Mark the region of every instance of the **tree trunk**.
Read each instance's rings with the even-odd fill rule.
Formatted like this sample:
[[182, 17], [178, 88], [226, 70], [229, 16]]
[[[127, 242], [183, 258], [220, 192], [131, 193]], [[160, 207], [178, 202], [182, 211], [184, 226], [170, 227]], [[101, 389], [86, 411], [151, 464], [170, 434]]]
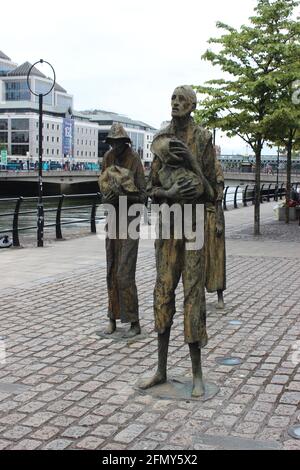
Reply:
[[260, 211], [261, 189], [261, 161], [262, 141], [258, 142], [257, 148], [255, 153], [256, 159], [256, 169], [255, 184], [256, 188], [255, 193], [255, 203], [254, 226], [254, 235], [256, 236], [260, 235]]
[[289, 224], [290, 220], [289, 213], [289, 202], [291, 194], [291, 177], [292, 159], [293, 139], [293, 132], [291, 129], [290, 133], [289, 140], [287, 147], [287, 171], [286, 192], [286, 203], [285, 220], [286, 224]]

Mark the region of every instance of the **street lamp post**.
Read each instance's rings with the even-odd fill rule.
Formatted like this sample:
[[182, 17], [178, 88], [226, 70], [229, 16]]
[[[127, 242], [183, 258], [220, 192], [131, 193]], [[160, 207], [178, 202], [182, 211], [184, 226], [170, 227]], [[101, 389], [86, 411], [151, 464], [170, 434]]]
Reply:
[[[43, 194], [43, 98], [51, 93], [55, 85], [56, 80], [56, 76], [55, 71], [52, 65], [48, 62], [41, 59], [33, 64], [30, 68], [27, 75], [27, 84], [29, 89], [31, 93], [39, 98], [39, 154], [38, 177], [38, 195], [37, 218], [37, 247], [44, 247], [44, 217]], [[38, 63], [49, 65], [52, 70], [53, 74], [53, 78], [52, 83], [49, 90], [45, 93], [37, 93], [32, 90], [30, 83], [30, 76], [33, 69]]]

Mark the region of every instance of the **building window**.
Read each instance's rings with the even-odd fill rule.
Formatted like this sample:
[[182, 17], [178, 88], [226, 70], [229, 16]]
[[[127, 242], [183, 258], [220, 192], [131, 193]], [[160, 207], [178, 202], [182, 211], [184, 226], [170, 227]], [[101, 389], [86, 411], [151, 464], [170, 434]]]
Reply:
[[8, 132], [0, 132], [0, 143], [7, 143], [8, 141]]
[[27, 131], [22, 131], [24, 132], [19, 131], [15, 131], [11, 133], [11, 139], [12, 143], [29, 143], [29, 132]]
[[[49, 92], [49, 91], [51, 87], [52, 83], [42, 81], [37, 79], [35, 82], [35, 92], [38, 94], [43, 94]], [[52, 105], [53, 93], [53, 91], [50, 92], [52, 93], [47, 94], [43, 99], [44, 104], [48, 105]], [[37, 101], [38, 103], [39, 98], [37, 95], [35, 98], [36, 103]]]
[[54, 130], [54, 124], [52, 124], [52, 130]]
[[57, 149], [57, 155], [59, 155], [59, 149]]
[[59, 137], [57, 137], [57, 143], [59, 143]]
[[17, 131], [21, 130], [22, 131], [27, 130], [25, 131], [29, 130], [29, 119], [25, 119], [21, 118], [23, 119], [12, 119], [11, 121], [11, 125], [12, 131]]
[[31, 97], [31, 95], [26, 80], [19, 80], [17, 81], [10, 81], [5, 83], [6, 93], [6, 101], [30, 101]]
[[27, 152], [29, 152], [29, 145], [12, 145], [12, 155], [15, 155], [26, 156]]

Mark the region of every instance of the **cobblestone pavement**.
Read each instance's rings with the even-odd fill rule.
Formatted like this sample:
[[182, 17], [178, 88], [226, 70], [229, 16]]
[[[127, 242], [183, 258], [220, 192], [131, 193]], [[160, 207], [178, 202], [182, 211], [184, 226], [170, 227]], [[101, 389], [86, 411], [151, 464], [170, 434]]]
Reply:
[[[298, 221], [291, 221], [289, 225], [283, 222], [273, 220], [263, 224], [262, 223], [261, 230], [260, 242], [279, 241], [285, 241], [291, 242], [300, 243], [300, 227]], [[230, 239], [253, 240], [253, 226], [248, 226], [240, 228], [228, 230], [227, 238]]]
[[[160, 400], [137, 392], [133, 386], [141, 376], [150, 374], [156, 363], [156, 336], [153, 330], [152, 295], [155, 272], [153, 250], [149, 248], [140, 252], [137, 275], [143, 336], [136, 341], [122, 342], [99, 338], [95, 332], [105, 327], [106, 301], [105, 267], [99, 262], [54, 277], [0, 291], [1, 317], [0, 330], [3, 363], [0, 367], [0, 449], [154, 449], [158, 450], [260, 448], [300, 449], [300, 441], [293, 440], [287, 433], [289, 426], [300, 422], [299, 402], [300, 398], [300, 347], [296, 350], [300, 327], [300, 291], [299, 260], [268, 257], [228, 256], [228, 290], [226, 296], [227, 311], [225, 315], [216, 312], [212, 306], [216, 296], [208, 295], [208, 329], [210, 342], [203, 352], [204, 376], [219, 385], [220, 391], [215, 398], [204, 403], [195, 401]], [[182, 305], [183, 294], [180, 286], [177, 298], [178, 310], [172, 332], [169, 355], [169, 376], [191, 376], [188, 347], [183, 342]], [[227, 355], [242, 358], [242, 365], [234, 367], [217, 365], [216, 358]], [[229, 324], [233, 320], [240, 320], [240, 325]], [[6, 347], [6, 362], [3, 356]]]

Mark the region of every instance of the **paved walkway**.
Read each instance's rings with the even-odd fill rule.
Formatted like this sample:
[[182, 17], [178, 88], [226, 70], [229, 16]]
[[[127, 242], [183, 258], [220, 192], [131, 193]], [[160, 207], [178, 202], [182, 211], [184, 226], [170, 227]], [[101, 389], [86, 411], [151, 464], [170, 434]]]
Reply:
[[[141, 242], [137, 274], [143, 335], [136, 341], [122, 342], [99, 338], [95, 332], [104, 328], [107, 297], [105, 281], [105, 256], [103, 242], [95, 236], [52, 244], [43, 249], [34, 248], [2, 250], [0, 256], [2, 278], [0, 290], [1, 319], [0, 324], [0, 406], [0, 449], [63, 449], [67, 448], [94, 449], [202, 449], [269, 448], [300, 449], [300, 441], [294, 440], [286, 434], [289, 426], [299, 423], [300, 379], [298, 342], [300, 327], [300, 284], [299, 269], [300, 247], [295, 224], [285, 228], [287, 234], [286, 241], [281, 240], [282, 225], [273, 221], [273, 203], [262, 205], [263, 231], [272, 225], [272, 240], [255, 240], [251, 235], [253, 207], [227, 212], [228, 289], [226, 293], [226, 315], [221, 315], [214, 310], [215, 295], [207, 295], [209, 344], [203, 352], [204, 376], [219, 385], [220, 391], [215, 398], [204, 403], [196, 401], [161, 400], [137, 392], [133, 386], [141, 376], [150, 374], [156, 363], [156, 336], [153, 330], [152, 295], [155, 273], [153, 241]], [[183, 294], [180, 287], [177, 295], [178, 311], [172, 333], [169, 357], [169, 376], [190, 377], [190, 363], [187, 346], [183, 343], [181, 311]], [[232, 367], [219, 366], [215, 359], [224, 355], [242, 358], [242, 365]]]

